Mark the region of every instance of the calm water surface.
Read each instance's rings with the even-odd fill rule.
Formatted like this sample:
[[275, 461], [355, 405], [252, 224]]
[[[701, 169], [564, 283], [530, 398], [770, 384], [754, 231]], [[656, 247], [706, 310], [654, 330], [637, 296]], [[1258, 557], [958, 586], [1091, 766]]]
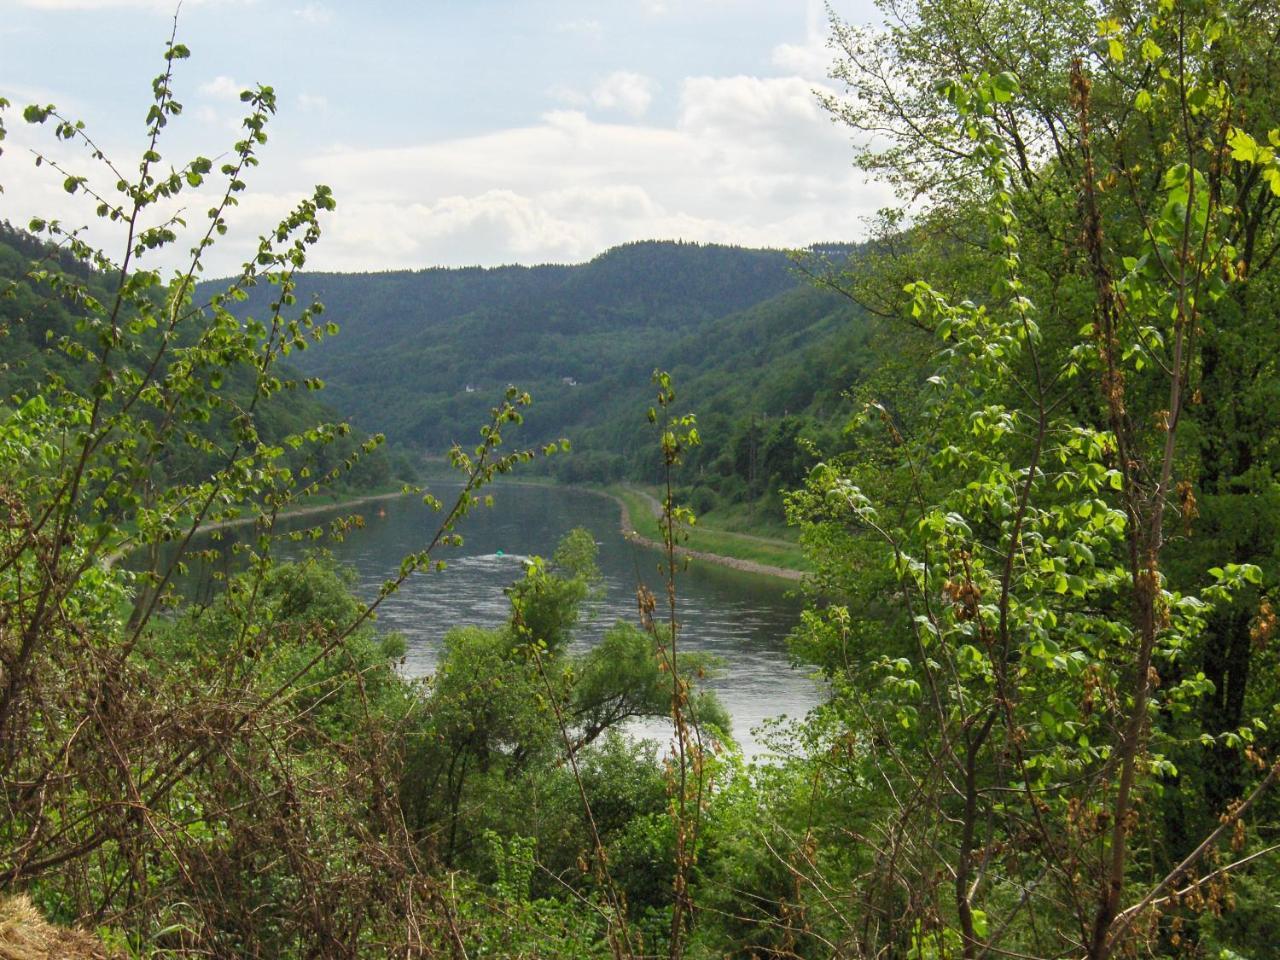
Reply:
[[[604, 591], [601, 598], [588, 606], [587, 617], [575, 636], [575, 647], [587, 649], [618, 619], [636, 620], [635, 584], [643, 582], [660, 598], [665, 597], [656, 552], [629, 543], [619, 534], [619, 506], [610, 499], [584, 491], [537, 485], [497, 484], [492, 487], [494, 507], [474, 511], [460, 526], [465, 545], [439, 554], [449, 564], [444, 572], [416, 574], [378, 609], [380, 625], [401, 632], [409, 643], [404, 670], [414, 677], [433, 672], [445, 632], [454, 625], [500, 626], [510, 612], [503, 588], [522, 576], [524, 563], [530, 555], [550, 556], [561, 537], [576, 525], [590, 530], [598, 544]], [[709, 682], [733, 717], [734, 734], [749, 757], [761, 754], [763, 747], [751, 731], [764, 720], [783, 715], [799, 718], [822, 697], [818, 686], [805, 671], [791, 668], [784, 639], [799, 617], [800, 603], [787, 596], [790, 584], [697, 562], [678, 579], [682, 648], [712, 652], [724, 662], [720, 674]], [[439, 519], [414, 496], [347, 507], [334, 513], [361, 513], [367, 525], [328, 547], [339, 561], [355, 570], [358, 594], [372, 600], [381, 584], [396, 573], [402, 556], [427, 545]], [[448, 504], [451, 489], [433, 485], [432, 491]], [[643, 733], [662, 738], [665, 730], [650, 726]], [[312, 516], [294, 523], [316, 524], [325, 518]], [[278, 550], [284, 557], [297, 548], [287, 543]]]

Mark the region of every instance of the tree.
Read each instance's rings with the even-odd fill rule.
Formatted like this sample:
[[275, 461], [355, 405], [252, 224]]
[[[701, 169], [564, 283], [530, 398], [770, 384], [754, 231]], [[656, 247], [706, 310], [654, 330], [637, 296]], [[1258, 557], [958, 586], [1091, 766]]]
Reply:
[[[119, 230], [115, 257], [59, 221], [34, 220], [19, 243], [33, 263], [5, 292], [49, 319], [50, 343], [36, 346], [30, 379], [0, 403], [0, 784], [6, 814], [0, 826], [0, 888], [28, 887], [47, 916], [109, 923], [138, 952], [156, 947], [176, 955], [348, 956], [393, 944], [445, 942], [457, 935], [452, 907], [441, 899], [395, 804], [406, 717], [415, 701], [392, 668], [396, 645], [369, 628], [378, 604], [414, 572], [430, 570], [485, 482], [535, 454], [500, 450], [506, 428], [519, 422], [529, 396], [508, 390], [471, 453], [456, 447], [452, 458], [465, 477], [461, 496], [442, 515], [440, 527], [367, 604], [353, 602], [334, 575], [312, 565], [281, 571], [270, 562], [274, 524], [281, 511], [324, 490], [381, 443], [376, 437], [329, 459], [349, 429], [345, 424], [291, 424], [281, 400], [321, 385], [294, 377], [284, 364], [290, 354], [332, 331], [316, 302], [293, 314], [296, 278], [335, 200], [319, 185], [269, 234], [224, 290], [197, 288], [206, 255], [227, 229], [227, 214], [244, 192], [277, 102], [269, 86], [244, 91], [243, 134], [220, 165], [205, 156], [171, 167], [160, 154], [164, 132], [183, 110], [174, 96], [174, 71], [189, 52], [171, 36], [146, 122], [147, 146], [134, 173], [106, 158], [87, 128], [50, 105], [28, 105], [22, 119], [84, 149], [93, 167], [85, 174], [38, 153], [70, 193], [85, 197], [106, 231]], [[174, 585], [203, 525], [239, 518], [255, 525], [243, 572], [208, 610], [178, 610]], [[172, 200], [213, 196], [207, 214], [195, 225], [165, 214]], [[242, 320], [229, 310], [255, 285], [270, 291], [264, 313]], [[182, 242], [191, 250], [168, 277], [149, 265]]]
[[[527, 792], [562, 755], [571, 762], [605, 735], [632, 720], [669, 717], [672, 686], [661, 638], [622, 620], [608, 629], [599, 643], [584, 653], [570, 653], [569, 644], [581, 618], [581, 606], [598, 578], [595, 542], [587, 530], [575, 529], [561, 541], [550, 564], [534, 557], [522, 578], [506, 590], [512, 602], [509, 624], [497, 630], [461, 626], [450, 631], [430, 689], [403, 799], [415, 828], [429, 835], [443, 834], [439, 842], [446, 863], [454, 863], [462, 853], [484, 853], [477, 844], [486, 829], [527, 830]], [[695, 720], [726, 738], [729, 720], [712, 694], [695, 695], [691, 704]], [[685, 655], [680, 665], [681, 679], [690, 686], [714, 667], [709, 657]], [[515, 808], [509, 815], [500, 796], [513, 788]], [[556, 873], [568, 865], [552, 862], [544, 865]]]
[[[1175, 584], [1168, 545], [1194, 517], [1193, 469], [1180, 442], [1202, 385], [1206, 351], [1244, 275], [1238, 255], [1256, 207], [1273, 211], [1274, 156], [1241, 126], [1254, 119], [1235, 95], [1232, 54], [1246, 44], [1235, 5], [1164, 3], [1112, 11], [1072, 5], [925, 5], [895, 24], [887, 39], [838, 28], [842, 76], [862, 97], [836, 108], [847, 121], [888, 138], [862, 156], [907, 189], [929, 191], [933, 206], [907, 240], [944, 253], [952, 269], [935, 286], [916, 281], [878, 302], [887, 313], [899, 308], [945, 344], [923, 430], [908, 434], [885, 408], [869, 410], [899, 454], [894, 492], [839, 463], [821, 464], [794, 506], [817, 544], [880, 540], [896, 601], [882, 621], [844, 604], [810, 617], [810, 639], [837, 677], [850, 743], [838, 774], [851, 790], [888, 782], [893, 800], [880, 796], [849, 829], [865, 840], [860, 915], [845, 933], [850, 953], [973, 957], [1006, 950], [1023, 955], [1109, 957], [1146, 943], [1177, 944], [1194, 932], [1197, 914], [1225, 907], [1227, 875], [1253, 862], [1243, 820], [1278, 775], [1251, 747], [1266, 719], [1242, 714], [1228, 732], [1186, 730], [1214, 685], [1193, 662], [1213, 609], [1224, 610], [1263, 579], [1259, 568], [1231, 555]], [[1169, 847], [1142, 812], [1155, 808], [1198, 739], [1258, 764], [1201, 830]], [[1014, 15], [1046, 22], [1051, 43], [1034, 47]], [[814, 897], [826, 889], [821, 874], [806, 874]], [[874, 280], [844, 288], [860, 298]]]

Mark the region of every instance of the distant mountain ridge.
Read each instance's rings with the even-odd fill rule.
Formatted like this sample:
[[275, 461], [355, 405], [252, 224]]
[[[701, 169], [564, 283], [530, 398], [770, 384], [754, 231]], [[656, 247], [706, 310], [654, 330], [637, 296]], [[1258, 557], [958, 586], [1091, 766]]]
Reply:
[[[531, 391], [535, 402], [522, 434], [528, 442], [567, 435], [577, 450], [573, 479], [606, 479], [647, 468], [651, 442], [644, 418], [654, 367], [673, 369], [683, 404], [712, 416], [720, 431], [704, 460], [756, 421], [807, 414], [820, 419], [831, 414], [852, 373], [841, 358], [859, 355], [865, 332], [857, 310], [845, 300], [814, 288], [795, 271], [785, 251], [664, 241], [644, 241], [614, 247], [584, 264], [423, 269], [363, 274], [311, 273], [299, 277], [298, 302], [319, 298], [342, 333], [291, 357], [291, 363], [327, 382], [326, 400], [347, 413], [361, 430], [385, 432], [391, 441], [434, 454], [454, 441], [473, 442], [487, 412], [509, 383]], [[240, 309], [261, 314], [271, 291], [257, 289]], [[824, 251], [848, 252], [836, 244], [823, 244]]]
[[[365, 429], [385, 431], [392, 440], [433, 450], [466, 432], [508, 382], [539, 392], [538, 387], [573, 380], [586, 386], [624, 370], [646, 374], [661, 356], [665, 339], [693, 334], [707, 323], [775, 296], [799, 284], [784, 252], [675, 242], [638, 242], [614, 248], [584, 264], [482, 268], [442, 268], [362, 274], [309, 273], [299, 278], [298, 301], [322, 300], [342, 334], [292, 358], [299, 367], [329, 383], [327, 399]], [[241, 309], [260, 313], [270, 292], [258, 289]], [[535, 414], [535, 423], [554, 429], [547, 417]]]

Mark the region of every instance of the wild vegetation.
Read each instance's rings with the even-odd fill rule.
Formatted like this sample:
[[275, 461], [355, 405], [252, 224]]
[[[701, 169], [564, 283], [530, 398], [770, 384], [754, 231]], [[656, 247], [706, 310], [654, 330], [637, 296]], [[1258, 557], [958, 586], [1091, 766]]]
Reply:
[[[785, 415], [756, 422], [760, 401], [713, 359], [685, 361], [711, 411], [695, 421], [678, 376], [656, 374], [647, 463], [659, 493], [666, 595], [639, 590], [636, 623], [619, 622], [588, 652], [569, 647], [596, 579], [592, 538], [576, 531], [508, 588], [509, 616], [499, 629], [455, 628], [431, 679], [407, 682], [395, 668], [403, 643], [377, 626], [376, 607], [411, 575], [430, 575], [491, 479], [564, 444], [506, 451], [530, 396], [508, 387], [472, 446], [450, 452], [464, 486], [433, 534], [366, 603], [323, 558], [279, 564], [270, 555], [279, 512], [357, 470], [381, 440], [350, 441], [348, 427], [297, 422], [320, 412], [295, 400], [318, 381], [287, 371], [301, 346], [329, 336], [318, 304], [299, 310], [298, 276], [333, 195], [318, 186], [225, 287], [196, 282], [254, 165], [276, 102], [270, 87], [246, 91], [244, 135], [225, 161], [166, 165], [160, 153], [184, 46], [170, 40], [148, 120], [149, 146], [134, 176], [55, 170], [121, 237], [116, 254], [53, 221], [6, 233], [6, 393], [0, 412], [0, 892], [0, 917], [18, 916], [35, 939], [81, 943], [87, 955], [309, 957], [408, 956], [995, 958], [1265, 958], [1275, 951], [1280, 762], [1277, 758], [1275, 331], [1280, 176], [1274, 5], [1250, 0], [1160, 0], [1134, 4], [944, 0], [884, 7], [884, 32], [832, 23], [836, 75], [850, 95], [826, 106], [863, 138], [858, 162], [898, 186], [913, 216], [888, 211], [873, 242], [803, 259], [820, 290], [762, 290], [786, 275], [769, 255], [699, 248], [693, 255], [726, 275], [678, 274], [680, 294], [740, 285], [734, 270], [754, 263], [762, 286], [677, 342], [680, 357], [733, 353], [736, 331], [800, 329], [807, 354], [774, 337], [755, 362], [776, 368]], [[715, 665], [685, 652], [676, 611], [685, 490], [733, 501], [733, 477], [785, 507], [813, 568], [793, 653], [828, 678], [830, 699], [801, 722], [774, 731], [775, 761], [748, 766], [728, 738], [723, 710], [697, 684]], [[201, 524], [248, 515], [257, 524], [241, 569], [207, 605], [187, 603], [172, 587]], [[540, 283], [567, 304], [570, 268], [486, 272], [483, 284]], [[100, 160], [89, 130], [39, 104], [22, 114]], [[193, 227], [164, 218], [168, 199], [192, 190], [215, 191], [207, 220]], [[661, 716], [672, 724], [667, 746], [631, 740], [623, 723]], [[165, 277], [148, 264], [190, 231], [187, 266]], [[646, 246], [602, 257], [605, 277], [627, 257], [670, 257], [672, 248]], [[504, 316], [490, 303], [455, 314], [464, 331]], [[0, 926], [0, 957], [24, 941]], [[668, 303], [646, 337], [673, 321]]]

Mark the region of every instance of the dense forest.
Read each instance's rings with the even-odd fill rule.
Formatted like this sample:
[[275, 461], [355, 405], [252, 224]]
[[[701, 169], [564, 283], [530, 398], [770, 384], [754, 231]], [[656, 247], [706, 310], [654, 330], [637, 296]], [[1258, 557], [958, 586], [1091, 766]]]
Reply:
[[[938, 0], [882, 4], [883, 29], [830, 22], [834, 78], [845, 89], [824, 105], [849, 130], [857, 163], [898, 190], [905, 212], [886, 211], [867, 242], [798, 255], [650, 242], [619, 248], [588, 265], [304, 279], [333, 192], [320, 185], [265, 237], [239, 277], [205, 283], [202, 266], [256, 164], [278, 104], [270, 86], [244, 92], [242, 138], [221, 158], [169, 163], [162, 152], [187, 48], [169, 41], [135, 180], [97, 168], [97, 142], [55, 106], [0, 107], [0, 119], [85, 147], [86, 174], [50, 167], [102, 219], [125, 227], [119, 248], [101, 249], [55, 220], [3, 233], [4, 396], [0, 417], [0, 957], [832, 957], [893, 960], [1184, 958], [1258, 960], [1275, 955], [1280, 884], [1277, 615], [1280, 521], [1276, 321], [1280, 292], [1280, 9], [1264, 0], [1156, 0], [1136, 4]], [[599, 579], [593, 538], [576, 530], [508, 587], [503, 625], [451, 629], [432, 677], [410, 682], [396, 669], [404, 641], [377, 624], [377, 608], [412, 576], [434, 576], [495, 477], [559, 458], [575, 425], [600, 477], [647, 469], [662, 492], [664, 591], [638, 590], [636, 618], [611, 624], [591, 650], [572, 645]], [[713, 665], [681, 646], [679, 539], [692, 514], [679, 492], [776, 498], [812, 563], [792, 654], [826, 679], [827, 700], [801, 721], [773, 730], [774, 757], [750, 764], [733, 743], [723, 708], [701, 685]], [[370, 425], [369, 378], [388, 385], [389, 435], [409, 445], [448, 442], [462, 490], [449, 504], [425, 494], [440, 523], [366, 601], [322, 554], [291, 564], [272, 559], [276, 540], [345, 535], [353, 522], [281, 535], [279, 516], [353, 476], [380, 450], [305, 398], [328, 377], [357, 424]], [[248, 519], [242, 564], [208, 603], [188, 603], [175, 585], [206, 524]], [[163, 212], [195, 189], [209, 213], [179, 225]], [[667, 717], [667, 742], [635, 740], [626, 722]], [[166, 274], [149, 266], [164, 249], [191, 252]], [[551, 394], [542, 426], [524, 382]], [[584, 365], [604, 350], [617, 369]]]
[[[4, 339], [4, 362], [0, 372], [0, 391], [13, 405], [58, 383], [81, 393], [92, 390], [92, 369], [79, 361], [90, 345], [86, 325], [91, 317], [78, 298], [86, 297], [101, 303], [112, 298], [114, 277], [78, 261], [65, 251], [5, 222], [0, 222], [0, 283], [5, 284], [0, 313]], [[250, 402], [254, 382], [249, 368], [230, 365], [212, 385], [215, 392], [207, 413], [187, 424], [200, 439], [182, 446], [167, 444], [154, 450], [146, 466], [147, 482], [162, 487], [178, 477], [206, 474], [225, 449], [222, 443], [230, 433], [231, 419]], [[413, 459], [400, 449], [391, 454], [383, 446], [363, 457], [355, 456], [359, 444], [346, 425], [334, 424], [343, 435], [314, 451], [288, 450], [284, 456], [291, 469], [331, 477], [328, 489], [337, 494], [383, 489], [416, 477]], [[291, 435], [341, 417], [309, 392], [297, 392], [289, 404], [277, 404], [263, 410], [257, 421], [263, 442], [275, 444]], [[49, 297], [41, 288], [42, 270], [67, 271], [81, 286], [75, 295]], [[139, 356], [153, 356], [160, 341], [145, 327], [138, 327]], [[291, 388], [304, 377], [285, 366], [281, 373]], [[187, 330], [175, 331], [175, 347], [189, 347]], [[143, 373], [135, 364], [128, 371], [133, 377]]]
[[[692, 454], [686, 478], [698, 509], [771, 497], [770, 513], [780, 523], [784, 515], [778, 491], [797, 485], [812, 462], [805, 441], [834, 451], [839, 445], [845, 393], [872, 363], [865, 342], [871, 334], [861, 309], [846, 297], [810, 282], [802, 272], [814, 263], [795, 263], [782, 252], [673, 242], [625, 244], [583, 265], [425, 270], [376, 274], [308, 274], [298, 279], [298, 303], [319, 300], [342, 332], [294, 359], [304, 372], [324, 379], [330, 399], [366, 430], [384, 432], [391, 442], [439, 456], [514, 382], [538, 398], [526, 418], [523, 435], [534, 442], [569, 436], [575, 455], [549, 462], [543, 469], [568, 482], [653, 479], [659, 460], [638, 411], [646, 406], [649, 375], [656, 366], [671, 371], [681, 385], [681, 397], [702, 416], [702, 442]], [[237, 311], [249, 316], [266, 304], [266, 292], [253, 291]], [[822, 258], [846, 257], [851, 248], [828, 245]]]

